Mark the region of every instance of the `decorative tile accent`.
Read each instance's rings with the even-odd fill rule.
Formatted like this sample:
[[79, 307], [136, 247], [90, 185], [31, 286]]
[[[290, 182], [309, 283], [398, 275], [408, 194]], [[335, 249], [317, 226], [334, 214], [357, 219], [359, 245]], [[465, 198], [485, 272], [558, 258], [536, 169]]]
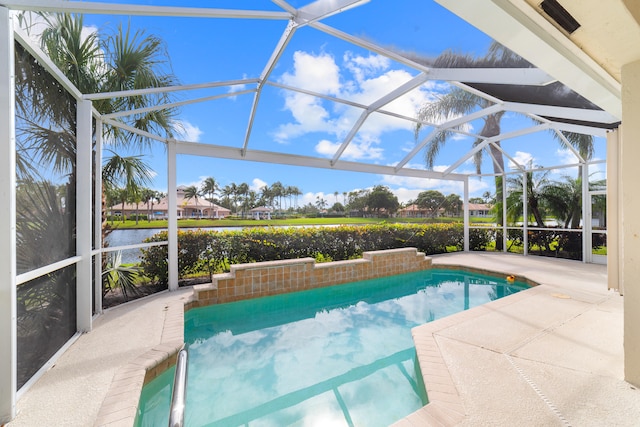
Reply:
[[193, 305], [199, 307], [215, 304], [254, 298], [334, 285], [423, 270], [431, 268], [431, 258], [413, 248], [402, 248], [389, 250], [365, 252], [362, 259], [331, 262], [316, 264], [314, 258], [307, 258], [232, 265], [229, 273], [214, 275], [211, 284], [194, 286], [195, 301]]

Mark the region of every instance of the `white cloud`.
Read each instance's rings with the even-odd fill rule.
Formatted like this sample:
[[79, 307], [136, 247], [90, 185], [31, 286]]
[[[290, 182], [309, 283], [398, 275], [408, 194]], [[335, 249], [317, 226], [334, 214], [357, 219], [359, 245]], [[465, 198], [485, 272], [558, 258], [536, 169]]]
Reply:
[[[233, 93], [242, 91], [246, 89], [246, 84], [238, 84], [234, 85], [230, 85], [228, 89], [228, 93]], [[237, 99], [237, 96], [229, 96], [228, 99], [235, 100]], [[243, 79], [247, 78], [246, 74], [243, 74]]]
[[190, 142], [200, 142], [200, 137], [204, 132], [198, 127], [185, 120], [180, 120], [174, 125], [174, 129], [180, 139]]
[[[521, 166], [528, 167], [531, 162], [532, 166], [535, 159], [532, 154], [526, 152], [516, 151], [515, 156], [514, 154], [513, 159]], [[509, 167], [512, 169], [517, 169], [517, 166], [511, 161], [509, 161]]]
[[[360, 56], [347, 52], [343, 57], [343, 75], [340, 74], [340, 68], [333, 57], [325, 53], [316, 55], [298, 50], [294, 55], [294, 64], [292, 72], [284, 73], [280, 79], [283, 83], [298, 87], [304, 87], [320, 93], [336, 96], [365, 105], [370, 104], [410, 80], [413, 76], [404, 70], [389, 69], [391, 62], [386, 58], [375, 55]], [[324, 132], [334, 136], [339, 140], [345, 137], [362, 114], [362, 109], [341, 104], [334, 104], [305, 94], [285, 92], [285, 100], [284, 109], [292, 114], [293, 121], [279, 126], [274, 132], [274, 138], [279, 142], [283, 143], [312, 132]], [[350, 158], [358, 158], [358, 144], [361, 145], [360, 153], [378, 143], [383, 133], [399, 130], [412, 131], [414, 124], [410, 121], [375, 113], [369, 116], [354, 139], [355, 144]], [[434, 85], [426, 84], [387, 104], [383, 109], [413, 118], [418, 108], [428, 100], [435, 98]], [[368, 158], [382, 156], [382, 148], [376, 147], [373, 154], [369, 154]], [[325, 139], [316, 149], [327, 151], [329, 147]]]
[[[350, 160], [361, 159], [382, 159], [383, 150], [380, 148], [375, 146], [376, 141], [358, 141], [354, 140], [347, 146], [340, 159]], [[315, 147], [315, 151], [320, 154], [328, 157], [332, 157], [340, 147], [342, 143], [336, 143], [326, 140], [320, 140]]]
[[[51, 26], [47, 23], [47, 19], [41, 15], [30, 11], [25, 11], [18, 14], [22, 18], [15, 20], [26, 33], [28, 37], [35, 45], [40, 46], [42, 33]], [[81, 42], [85, 42], [90, 36], [98, 36], [98, 27], [92, 25], [82, 27], [80, 35]], [[97, 46], [100, 54], [95, 57], [95, 65], [104, 70], [104, 51]], [[56, 18], [52, 15], [48, 15], [48, 19], [53, 22]]]
[[[446, 195], [453, 193], [458, 194], [462, 197], [463, 187], [463, 183], [459, 181], [445, 180], [430, 178], [411, 177], [394, 175], [381, 175], [381, 181], [383, 185], [389, 186], [392, 192], [398, 197], [399, 201], [404, 202], [416, 198], [421, 191], [430, 190], [436, 190]], [[473, 179], [469, 181], [469, 190], [470, 194], [479, 194], [490, 189], [494, 181]], [[410, 163], [405, 166], [412, 169], [426, 169], [424, 165], [415, 163]], [[433, 171], [441, 172], [447, 169], [450, 165], [434, 165]]]
[[288, 73], [282, 74], [281, 81], [286, 84], [297, 87], [303, 87], [311, 91], [329, 95], [336, 95], [340, 92], [339, 73], [339, 68], [331, 55], [324, 53], [315, 56], [306, 52], [300, 51], [294, 52], [294, 69], [292, 74]]
[[299, 206], [303, 206], [310, 203], [315, 206], [318, 198], [324, 199], [327, 203], [327, 208], [334, 204], [330, 202], [333, 198], [333, 195], [330, 199], [329, 196], [322, 192], [313, 193], [313, 192], [305, 193], [299, 198], [298, 203]]
[[558, 156], [559, 160], [559, 164], [574, 164], [578, 163], [578, 159], [574, 153], [570, 150], [566, 149], [557, 149], [556, 152], [557, 157]]
[[297, 93], [287, 95], [285, 102], [285, 108], [292, 113], [295, 123], [282, 124], [274, 134], [274, 138], [279, 142], [286, 142], [290, 139], [303, 135], [310, 132], [322, 131], [326, 131], [331, 128], [336, 129], [336, 123], [329, 119], [330, 114], [322, 105], [321, 101], [314, 97], [308, 95]]
[[204, 181], [207, 177], [208, 176], [199, 176], [197, 181], [193, 181], [186, 183], [179, 183], [178, 186], [182, 186], [189, 187], [194, 186], [199, 189], [201, 189]]
[[358, 82], [362, 82], [366, 76], [378, 73], [389, 68], [391, 60], [387, 58], [377, 55], [373, 55], [371, 54], [367, 57], [355, 55], [351, 52], [346, 52], [343, 57], [343, 61], [354, 76]]
[[262, 188], [268, 186], [268, 184], [264, 181], [258, 178], [254, 178], [252, 181], [250, 186], [249, 186], [251, 190], [258, 192], [260, 192]]

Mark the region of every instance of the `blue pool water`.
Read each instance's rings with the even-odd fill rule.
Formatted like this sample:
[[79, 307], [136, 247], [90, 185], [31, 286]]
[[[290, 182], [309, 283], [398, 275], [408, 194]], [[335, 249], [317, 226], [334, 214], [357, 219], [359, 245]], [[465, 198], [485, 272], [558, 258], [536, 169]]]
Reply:
[[[189, 349], [189, 366], [186, 417], [186, 426], [387, 426], [418, 409], [428, 402], [417, 366], [410, 328], [500, 298], [526, 288], [522, 283], [507, 283], [505, 279], [451, 270], [428, 270], [420, 272], [190, 310], [185, 315], [185, 340]], [[144, 388], [136, 426], [167, 425], [173, 369], [153, 381]]]

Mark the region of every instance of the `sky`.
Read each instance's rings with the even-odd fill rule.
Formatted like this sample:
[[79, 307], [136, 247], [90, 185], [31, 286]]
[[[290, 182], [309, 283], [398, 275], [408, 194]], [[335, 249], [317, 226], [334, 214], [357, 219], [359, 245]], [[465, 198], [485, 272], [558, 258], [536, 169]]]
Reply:
[[[110, 32], [122, 23], [164, 39], [172, 70], [181, 84], [250, 79], [259, 77], [286, 27], [287, 21], [275, 20], [205, 19], [195, 18], [128, 17], [87, 15], [84, 22], [88, 31]], [[306, 26], [297, 30], [269, 77], [269, 81], [298, 87], [363, 104], [371, 103], [418, 74], [416, 70]], [[397, 0], [392, 3], [379, 0], [373, 0], [363, 5], [326, 19], [323, 23], [381, 46], [432, 59], [446, 50], [482, 57], [492, 41], [488, 37], [430, 0]], [[419, 192], [432, 189], [447, 193], [463, 194], [460, 182], [389, 176], [180, 155], [177, 160], [177, 185], [198, 185], [207, 177], [214, 177], [220, 186], [245, 182], [256, 191], [277, 181], [301, 189], [298, 204], [314, 203], [319, 196], [332, 203], [343, 199], [333, 195], [385, 184], [403, 203], [416, 198]], [[361, 109], [266, 85], [261, 95], [249, 141], [249, 149], [331, 158], [361, 114]], [[248, 93], [182, 107], [178, 116], [180, 140], [239, 148], [243, 145], [254, 94]], [[413, 122], [373, 113], [357, 133], [341, 159], [383, 165], [396, 165], [431, 129], [425, 129], [415, 139]], [[548, 166], [575, 162], [575, 158], [547, 133], [538, 133], [502, 142], [511, 156], [520, 162]], [[421, 106], [449, 90], [448, 84], [441, 81], [430, 81], [384, 107], [389, 111], [413, 117]], [[450, 139], [437, 156], [433, 170], [443, 171], [472, 148], [473, 139], [459, 135]], [[151, 150], [143, 153], [154, 174], [152, 188], [162, 191], [167, 189], [166, 150], [162, 143], [154, 143]], [[281, 11], [279, 7], [270, 1], [258, 0], [236, 1], [207, 1], [205, 7]], [[178, 101], [255, 89], [254, 84], [181, 92], [177, 96]], [[492, 179], [485, 177], [470, 182], [471, 198], [493, 191]], [[503, 131], [517, 128], [530, 119], [509, 112], [502, 120]], [[421, 152], [408, 162], [412, 168], [426, 168]], [[604, 159], [604, 141], [597, 139], [595, 159]], [[470, 173], [476, 168], [466, 161], [455, 172]], [[139, 0], [140, 4], [173, 5], [177, 2]], [[492, 173], [492, 165], [488, 158], [483, 162], [482, 173]], [[468, 129], [471, 133], [482, 128], [482, 120], [476, 120]], [[192, 0], [179, 5], [202, 7], [205, 3]], [[604, 165], [593, 167], [594, 176], [603, 174]], [[291, 6], [302, 7], [307, 1], [290, 1]], [[560, 172], [575, 176], [575, 169]]]

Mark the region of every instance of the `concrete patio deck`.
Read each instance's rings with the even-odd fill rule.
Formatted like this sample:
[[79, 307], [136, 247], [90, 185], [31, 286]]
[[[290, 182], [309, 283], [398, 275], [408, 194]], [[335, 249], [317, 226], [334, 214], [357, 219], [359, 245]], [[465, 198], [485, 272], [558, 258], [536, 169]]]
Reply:
[[[640, 392], [623, 380], [622, 313], [622, 297], [606, 288], [606, 267], [572, 261], [477, 252], [433, 256], [434, 266], [459, 265], [526, 277], [542, 285], [494, 302], [415, 328], [413, 332], [419, 359], [431, 403], [421, 410], [396, 423], [396, 427], [444, 425], [493, 426], [636, 426], [640, 424]], [[116, 371], [161, 342], [166, 309], [171, 304], [189, 297], [191, 289], [171, 293], [167, 292], [106, 311], [95, 323], [93, 331], [80, 337], [45, 375], [27, 391], [18, 403], [18, 416], [8, 426], [89, 426], [95, 423]]]

